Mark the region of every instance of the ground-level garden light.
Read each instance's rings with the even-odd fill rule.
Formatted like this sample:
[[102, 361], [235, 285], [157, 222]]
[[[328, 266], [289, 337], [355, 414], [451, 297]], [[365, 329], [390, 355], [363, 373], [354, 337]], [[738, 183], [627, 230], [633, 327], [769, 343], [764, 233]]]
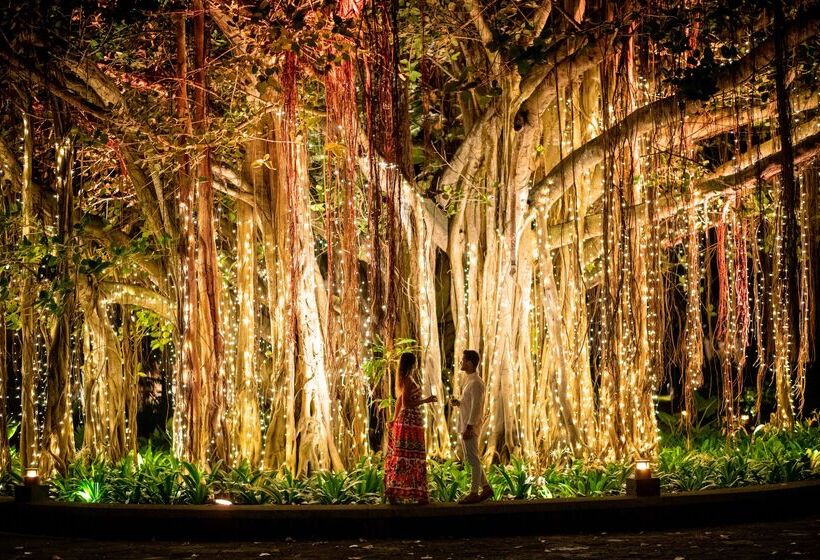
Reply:
[[31, 467], [26, 469], [25, 474], [23, 481], [26, 486], [34, 486], [39, 484], [39, 480], [38, 469], [35, 467]]
[[215, 496], [214, 503], [215, 505], [224, 507], [234, 505], [227, 495], [220, 495]]
[[638, 460], [635, 464], [634, 472], [627, 478], [626, 485], [626, 495], [639, 497], [660, 496], [660, 479], [654, 476], [651, 467], [651, 463], [647, 460]]
[[36, 502], [49, 500], [49, 485], [40, 484], [39, 472], [37, 467], [27, 467], [23, 477], [23, 485], [15, 485], [15, 501], [20, 502]]

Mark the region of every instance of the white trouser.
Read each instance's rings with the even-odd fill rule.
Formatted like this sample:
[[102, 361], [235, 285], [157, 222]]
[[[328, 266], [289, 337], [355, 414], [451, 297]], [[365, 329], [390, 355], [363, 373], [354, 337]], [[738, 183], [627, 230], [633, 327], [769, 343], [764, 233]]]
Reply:
[[465, 461], [467, 461], [471, 468], [471, 493], [479, 494], [483, 487], [488, 486], [488, 484], [478, 452], [478, 437], [474, 437], [469, 439], [462, 439]]

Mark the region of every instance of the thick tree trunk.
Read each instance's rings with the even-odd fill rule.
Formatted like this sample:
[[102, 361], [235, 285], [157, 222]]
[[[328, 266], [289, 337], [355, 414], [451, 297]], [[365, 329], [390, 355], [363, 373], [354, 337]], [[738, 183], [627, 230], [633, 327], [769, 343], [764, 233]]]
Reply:
[[[217, 265], [214, 226], [214, 200], [209, 147], [201, 145], [196, 150], [192, 162], [184, 151], [179, 155], [180, 215], [182, 226], [180, 241], [181, 285], [177, 288], [181, 292], [180, 315], [182, 346], [180, 365], [181, 371], [177, 384], [175, 405], [176, 449], [180, 455], [202, 464], [217, 458], [228, 462], [231, 447], [225, 411], [227, 391], [223, 360], [224, 353], [220, 317], [220, 296], [221, 282]], [[180, 84], [177, 99], [177, 113], [185, 128], [183, 139], [193, 140], [195, 132], [200, 139], [207, 127], [206, 119], [205, 14], [202, 0], [195, 0], [193, 4], [194, 14], [194, 114], [189, 111], [187, 89], [187, 47], [184, 15], [177, 19], [177, 71]]]
[[81, 286], [80, 302], [84, 318], [83, 345], [83, 384], [84, 427], [82, 455], [89, 458], [101, 457], [111, 461], [119, 460], [128, 453], [126, 413], [126, 379], [124, 373], [124, 359], [117, 336], [106, 313], [105, 305], [92, 285]]
[[73, 139], [69, 136], [57, 147], [57, 191], [60, 198], [60, 208], [57, 231], [64, 253], [57, 270], [60, 280], [68, 285], [73, 285], [73, 289], [65, 292], [60, 298], [61, 311], [56, 318], [56, 326], [48, 354], [47, 377], [47, 391], [43, 437], [44, 447], [48, 455], [41, 458], [41, 466], [45, 472], [50, 472], [53, 468], [64, 474], [75, 452], [71, 404], [71, 379], [74, 321], [76, 302], [76, 282], [71, 277], [74, 237], [73, 218], [74, 214], [73, 177], [74, 147]]
[[[21, 333], [21, 396], [20, 457], [23, 468], [38, 466], [40, 455], [40, 441], [36, 423], [37, 415], [37, 397], [35, 393], [38, 381], [38, 358], [35, 337], [36, 324], [34, 308], [34, 270], [27, 270], [24, 275], [20, 297]], [[22, 114], [24, 147], [21, 188], [22, 192], [22, 238], [24, 242], [33, 240], [35, 224], [35, 212], [33, 204], [32, 160], [33, 156], [33, 134], [28, 114]], [[33, 267], [35, 263], [30, 262], [26, 264]]]
[[258, 464], [260, 456], [261, 431], [258, 402], [258, 387], [256, 365], [256, 340], [255, 336], [256, 322], [256, 260], [255, 243], [256, 229], [253, 209], [245, 203], [237, 202], [237, 271], [236, 284], [237, 288], [238, 322], [235, 345], [234, 414], [234, 441], [236, 456], [234, 462], [246, 460], [252, 465]]
[[137, 421], [139, 409], [139, 368], [141, 339], [134, 330], [132, 325], [134, 321], [133, 310], [128, 306], [121, 304], [119, 308], [122, 315], [121, 340], [123, 363], [123, 375], [125, 437], [123, 454], [133, 453], [135, 457], [139, 450], [138, 445], [138, 426]]
[[0, 350], [2, 350], [2, 357], [0, 357], [0, 473], [6, 473], [11, 469], [10, 440], [6, 437], [9, 424], [7, 408], [6, 404], [7, 394], [6, 388], [8, 383], [8, 346], [9, 342], [7, 334], [6, 322], [6, 317], [4, 312], [0, 312]]
[[271, 355], [271, 366], [265, 393], [269, 408], [268, 421], [262, 455], [263, 466], [273, 469], [285, 464], [292, 472], [296, 470], [296, 453], [295, 374], [296, 350], [292, 322], [295, 311], [291, 287], [292, 278], [291, 274], [293, 254], [291, 247], [289, 222], [290, 210], [286, 178], [286, 160], [280, 156], [282, 139], [281, 126], [273, 120], [267, 132], [267, 152], [272, 165], [265, 178], [267, 188], [263, 190], [270, 217], [264, 225], [264, 243], [267, 289], [267, 300], [270, 319]]
[[292, 227], [295, 236], [292, 240], [295, 272], [295, 303], [297, 338], [299, 345], [297, 371], [302, 391], [300, 396], [301, 402], [297, 427], [298, 451], [298, 470], [303, 473], [313, 469], [344, 469], [344, 464], [332, 435], [331, 399], [319, 307], [316, 263], [314, 253], [314, 240], [309, 221], [307, 171], [307, 151], [302, 138], [296, 134], [290, 141], [293, 152], [291, 161], [297, 166], [293, 177], [290, 220], [294, 220]]
[[194, 94], [193, 128], [198, 137], [199, 149], [197, 156], [197, 259], [198, 293], [200, 317], [198, 337], [201, 343], [200, 364], [206, 398], [202, 411], [207, 429], [203, 435], [207, 439], [208, 454], [199, 460], [209, 460], [220, 459], [228, 463], [231, 446], [230, 435], [226, 419], [227, 380], [223, 369], [224, 345], [220, 315], [220, 293], [222, 284], [217, 262], [215, 234], [214, 193], [211, 168], [211, 147], [202, 144], [207, 128], [207, 101], [208, 83], [206, 77], [206, 14], [203, 0], [194, 0]]
[[772, 3], [774, 18], [774, 70], [777, 105], [777, 116], [781, 164], [779, 205], [775, 228], [779, 238], [779, 246], [775, 247], [775, 263], [777, 275], [771, 288], [775, 302], [775, 368], [777, 415], [780, 423], [789, 428], [793, 424], [795, 415], [792, 382], [794, 369], [797, 387], [804, 387], [805, 363], [796, 365], [800, 333], [798, 326], [800, 314], [799, 257], [798, 195], [794, 167], [794, 152], [792, 138], [792, 123], [786, 79], [788, 68], [786, 26], [782, 0], [776, 0]]

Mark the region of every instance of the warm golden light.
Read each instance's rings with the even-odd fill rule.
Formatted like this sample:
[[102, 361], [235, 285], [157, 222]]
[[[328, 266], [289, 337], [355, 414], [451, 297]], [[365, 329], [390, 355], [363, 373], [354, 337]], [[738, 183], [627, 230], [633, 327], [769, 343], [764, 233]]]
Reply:
[[650, 466], [650, 462], [647, 460], [638, 460], [635, 465], [635, 479], [648, 479], [652, 477]]
[[224, 498], [217, 498], [213, 501], [216, 505], [225, 506], [230, 506], [234, 504], [228, 499]]
[[25, 485], [30, 486], [37, 485], [39, 481], [38, 468], [30, 467], [25, 470], [24, 481]]
[[[151, 468], [136, 451], [151, 430], [167, 431], [173, 457], [209, 469], [208, 462], [297, 474], [348, 470], [386, 449], [397, 392], [394, 358], [402, 351], [416, 352], [418, 390], [438, 400], [422, 410], [425, 455], [445, 460], [458, 456], [462, 410], [444, 403], [459, 396], [467, 376], [456, 367], [465, 348], [479, 348], [484, 394], [479, 454], [485, 458], [520, 456], [535, 468], [579, 460], [624, 465], [630, 477], [651, 483], [670, 429], [690, 436], [705, 423], [745, 437], [763, 420], [757, 388], [772, 387], [771, 428], [789, 430], [800, 420], [812, 352], [816, 265], [813, 223], [820, 157], [812, 152], [820, 122], [815, 95], [796, 94], [794, 116], [760, 137], [773, 118], [771, 101], [734, 86], [754, 81], [770, 92], [781, 57], [732, 33], [702, 101], [680, 105], [656, 72], [687, 72], [652, 41], [631, 44], [623, 62], [624, 87], [610, 88], [600, 75], [551, 60], [530, 61], [490, 102], [468, 105], [439, 87], [438, 70], [451, 64], [449, 48], [425, 51], [431, 75], [409, 91], [394, 63], [428, 26], [468, 51], [472, 37], [448, 36], [449, 11], [434, 10], [419, 24], [409, 11], [366, 10], [366, 0], [339, 0], [333, 16], [374, 33], [326, 33], [318, 17], [319, 44], [273, 52], [257, 49], [255, 35], [268, 36], [267, 24], [243, 17], [234, 22], [222, 63], [242, 66], [244, 83], [265, 83], [271, 97], [240, 96], [229, 105], [205, 101], [236, 86], [230, 72], [208, 72], [182, 35], [193, 14], [183, 11], [175, 79], [146, 81], [117, 58], [62, 60], [75, 82], [63, 93], [83, 107], [83, 92], [95, 91], [105, 109], [128, 116], [128, 130], [154, 132], [163, 146], [110, 135], [105, 148], [79, 140], [48, 102], [32, 114], [27, 102], [1, 104], [0, 183], [11, 182], [16, 216], [0, 239], [1, 300], [20, 300], [9, 331], [9, 383], [0, 382], [0, 398], [13, 403], [22, 483], [47, 492], [53, 471], [80, 459], [115, 464], [136, 454], [137, 469]], [[594, 23], [596, 10], [577, 10], [586, 68], [607, 64], [606, 31]], [[540, 32], [558, 18], [545, 9], [517, 11], [534, 39], [547, 51], [577, 38]], [[104, 7], [85, 10], [58, 32], [60, 45], [91, 42]], [[43, 285], [85, 287], [93, 274], [91, 296], [42, 304]], [[172, 426], [138, 419], [143, 403], [164, 403]], [[72, 240], [66, 248], [83, 266], [67, 266], [51, 254], [51, 239]], [[346, 53], [321, 73], [307, 72], [315, 53]], [[634, 13], [617, 28], [651, 30], [657, 16]], [[409, 107], [423, 107], [423, 135], [407, 132]], [[770, 167], [790, 133], [798, 163], [782, 148], [783, 165]], [[194, 41], [207, 51], [214, 38], [197, 23]], [[485, 35], [480, 10], [457, 10]], [[13, 92], [30, 86], [22, 70], [9, 74]], [[814, 33], [794, 32], [789, 50], [815, 39]], [[706, 395], [719, 395], [713, 415], [703, 412]], [[13, 50], [39, 49], [25, 33]], [[177, 103], [142, 102], [147, 90]], [[209, 504], [231, 505], [232, 495], [211, 495]], [[215, 1], [209, 19], [232, 18]], [[543, 80], [547, 72], [573, 77], [551, 85]], [[771, 169], [783, 167], [782, 181], [768, 180]], [[282, 71], [259, 73], [274, 58]], [[85, 218], [75, 229], [72, 206]], [[380, 87], [360, 87], [372, 75]], [[124, 254], [119, 239], [135, 239]]]

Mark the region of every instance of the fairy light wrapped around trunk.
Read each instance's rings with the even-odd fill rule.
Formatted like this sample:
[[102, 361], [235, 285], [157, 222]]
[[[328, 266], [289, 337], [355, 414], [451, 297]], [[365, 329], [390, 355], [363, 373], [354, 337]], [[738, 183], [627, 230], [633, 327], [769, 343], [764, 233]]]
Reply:
[[407, 171], [405, 138], [406, 103], [400, 91], [398, 61], [397, 0], [384, 2], [373, 2], [366, 6], [363, 33], [367, 50], [361, 61], [365, 118], [371, 169], [368, 187], [368, 229], [371, 235], [370, 261], [368, 280], [371, 296], [371, 322], [388, 347], [392, 346], [398, 316], [397, 272], [399, 252], [399, 216], [401, 171]]
[[684, 421], [688, 426], [694, 421], [695, 409], [695, 391], [703, 384], [703, 330], [701, 304], [702, 265], [701, 248], [701, 237], [697, 204], [697, 199], [693, 193], [687, 213], [688, 227], [686, 279], [686, 315], [683, 338], [684, 349], [683, 372]]
[[[224, 345], [220, 315], [221, 283], [218, 273], [215, 236], [214, 194], [211, 170], [211, 150], [206, 144], [200, 144], [191, 158], [182, 146], [178, 155], [180, 196], [178, 219], [182, 222], [179, 243], [179, 268], [177, 275], [181, 323], [182, 352], [175, 388], [175, 449], [178, 454], [200, 464], [219, 459], [227, 462], [230, 458], [230, 430], [227, 424], [225, 405], [227, 398], [227, 378], [223, 367]], [[201, 142], [207, 130], [206, 29], [205, 12], [202, 0], [193, 0], [194, 30], [193, 112], [188, 104], [188, 56], [185, 13], [177, 16], [177, 70], [179, 85], [176, 102], [177, 114], [183, 126], [182, 140], [193, 140], [195, 132]]]
[[[370, 2], [364, 5], [362, 39], [365, 48], [359, 59], [365, 121], [369, 158], [369, 177], [366, 196], [367, 222], [370, 239], [367, 284], [369, 295], [369, 319], [374, 340], [378, 337], [385, 352], [391, 352], [397, 331], [399, 314], [398, 273], [400, 250], [400, 207], [402, 171], [406, 171], [404, 125], [407, 109], [400, 91], [398, 60], [398, 31], [397, 26], [398, 0], [390, 0], [385, 2]], [[374, 401], [389, 399], [393, 393], [392, 372], [383, 376], [381, 382], [371, 389]], [[383, 440], [386, 435], [386, 414], [381, 410], [378, 425], [372, 427], [376, 433], [381, 432]]]
[[[40, 441], [37, 420], [37, 396], [36, 392], [39, 376], [36, 327], [37, 323], [34, 310], [34, 280], [31, 274], [26, 274], [21, 286], [20, 302], [21, 306], [21, 383], [20, 397], [21, 405], [20, 450], [21, 463], [25, 466], [37, 466], [40, 458]], [[21, 177], [21, 195], [22, 219], [21, 240], [32, 240], [36, 230], [36, 223], [34, 203], [34, 187], [32, 177], [34, 144], [30, 118], [27, 112], [22, 112], [23, 141], [23, 161]]]
[[755, 377], [756, 396], [754, 409], [757, 423], [762, 422], [762, 405], [764, 385], [768, 366], [767, 338], [765, 332], [766, 324], [764, 320], [766, 313], [766, 285], [765, 272], [763, 267], [761, 231], [764, 227], [762, 218], [758, 217], [750, 231], [753, 240], [751, 248], [752, 272], [752, 291], [754, 307], [754, 324], [755, 351], [757, 358], [757, 366]]
[[733, 289], [730, 293], [730, 286], [734, 287], [734, 251], [726, 250], [734, 246], [732, 230], [728, 222], [729, 201], [726, 201], [715, 229], [716, 233], [716, 253], [718, 280], [718, 291], [717, 314], [714, 338], [718, 346], [717, 351], [721, 366], [721, 379], [722, 383], [721, 404], [726, 430], [730, 433], [736, 429], [737, 404], [736, 400], [739, 392], [734, 376], [735, 360], [735, 346], [737, 341], [736, 306]]
[[[325, 141], [326, 169], [324, 180], [327, 302], [325, 344], [333, 400], [338, 400], [334, 431], [339, 447], [347, 450], [351, 460], [368, 453], [366, 383], [361, 372], [363, 345], [367, 345], [368, 328], [363, 322], [360, 306], [362, 295], [359, 267], [360, 246], [357, 220], [362, 196], [358, 188], [358, 172], [359, 120], [356, 90], [355, 45], [354, 38], [340, 39], [335, 46], [335, 61], [324, 78], [326, 111]], [[337, 15], [353, 27], [364, 2], [360, 0], [344, 0], [337, 5]]]
[[284, 170], [283, 178], [288, 202], [288, 241], [291, 249], [289, 294], [292, 307], [290, 318], [289, 344], [297, 345], [291, 385], [293, 392], [288, 395], [287, 414], [297, 418], [293, 442], [287, 442], [294, 447], [289, 461], [303, 473], [313, 469], [342, 469], [344, 464], [332, 433], [332, 404], [328, 378], [327, 361], [320, 315], [319, 290], [317, 284], [318, 271], [314, 251], [315, 242], [308, 209], [309, 197], [308, 157], [306, 144], [298, 126], [298, 86], [299, 64], [295, 54], [289, 51], [285, 56], [282, 72], [283, 106], [281, 146], [278, 163]]
[[816, 216], [816, 206], [811, 203], [817, 198], [811, 196], [810, 192], [817, 193], [816, 186], [813, 191], [809, 190], [809, 185], [816, 185], [816, 170], [814, 166], [809, 166], [798, 176], [799, 200], [799, 206], [797, 219], [799, 231], [799, 251], [797, 262], [799, 269], [798, 285], [799, 293], [794, 296], [799, 298], [798, 306], [798, 331], [799, 341], [797, 347], [797, 355], [795, 369], [795, 389], [797, 394], [796, 403], [797, 412], [802, 414], [805, 404], [806, 378], [806, 369], [811, 357], [810, 341], [814, 340], [814, 318], [815, 310], [812, 304], [814, 300], [813, 277], [810, 255], [813, 240], [810, 216]]

